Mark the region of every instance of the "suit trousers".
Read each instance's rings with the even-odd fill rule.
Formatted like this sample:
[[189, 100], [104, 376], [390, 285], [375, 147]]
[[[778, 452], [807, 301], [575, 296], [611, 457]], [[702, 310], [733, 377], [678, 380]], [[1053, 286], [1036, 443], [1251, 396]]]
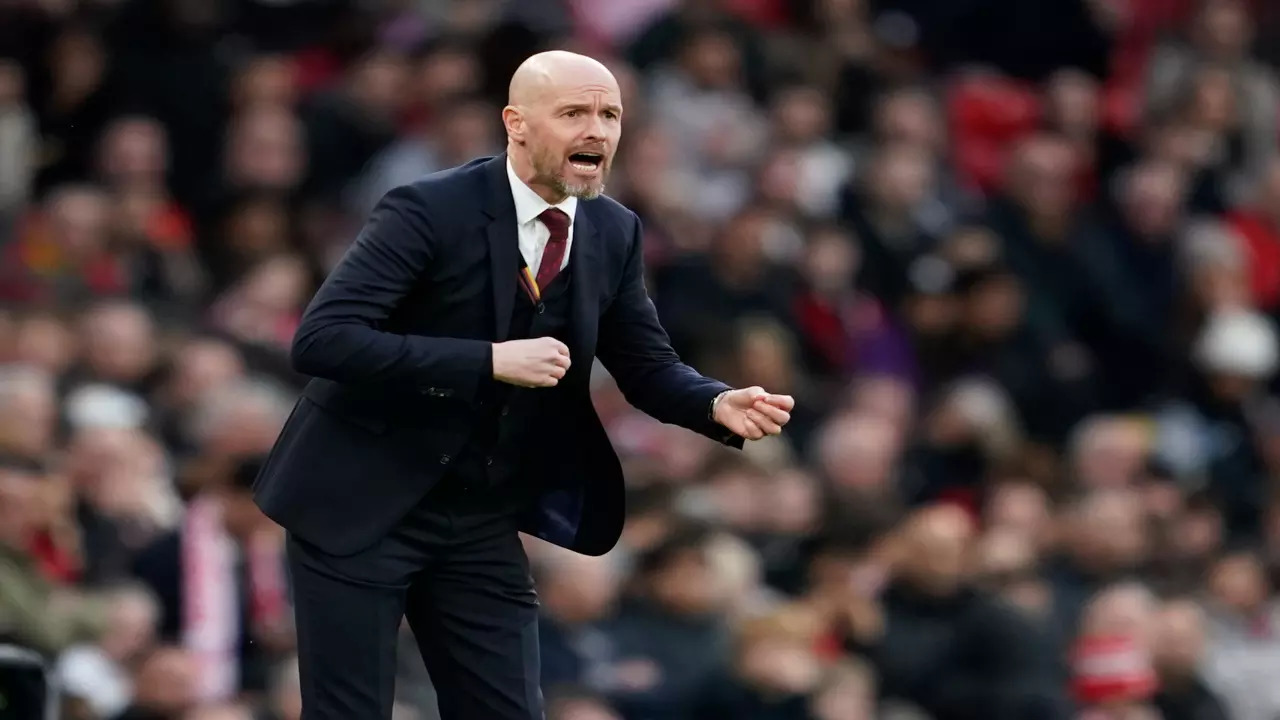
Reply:
[[517, 532], [517, 511], [495, 491], [474, 489], [447, 477], [391, 533], [364, 551], [345, 557], [334, 557], [291, 535], [287, 544], [289, 565], [293, 578], [304, 720], [390, 720], [393, 706], [398, 632], [402, 618], [407, 618], [436, 692], [442, 720], [543, 720], [536, 600], [528, 559]]

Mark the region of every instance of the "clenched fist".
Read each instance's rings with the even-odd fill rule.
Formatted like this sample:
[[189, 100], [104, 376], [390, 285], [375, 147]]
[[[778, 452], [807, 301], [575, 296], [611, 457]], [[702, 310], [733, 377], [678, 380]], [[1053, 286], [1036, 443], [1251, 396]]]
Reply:
[[565, 344], [551, 337], [510, 341], [493, 344], [493, 375], [496, 380], [521, 387], [553, 387], [564, 377], [570, 366], [569, 349]]

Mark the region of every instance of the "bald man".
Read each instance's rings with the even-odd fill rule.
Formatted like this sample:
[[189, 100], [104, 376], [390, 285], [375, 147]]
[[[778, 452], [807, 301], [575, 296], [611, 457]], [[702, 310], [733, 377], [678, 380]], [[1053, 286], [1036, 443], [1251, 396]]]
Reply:
[[389, 191], [308, 307], [291, 349], [295, 369], [312, 377], [255, 485], [259, 507], [288, 530], [288, 553], [294, 586], [304, 720], [370, 720], [391, 718], [397, 626], [406, 615], [436, 687], [444, 720], [542, 719], [535, 591], [518, 530], [583, 554], [602, 555], [616, 544], [624, 522], [623, 481], [619, 463], [591, 403], [589, 388], [593, 357], [607, 367], [630, 402], [651, 416], [733, 446], [781, 432], [794, 401], [756, 388], [732, 389], [684, 365], [672, 350], [644, 288], [640, 223], [636, 215], [603, 194], [620, 136], [623, 111], [618, 84], [604, 65], [584, 56], [554, 51], [529, 58], [515, 73], [503, 115], [508, 150]]

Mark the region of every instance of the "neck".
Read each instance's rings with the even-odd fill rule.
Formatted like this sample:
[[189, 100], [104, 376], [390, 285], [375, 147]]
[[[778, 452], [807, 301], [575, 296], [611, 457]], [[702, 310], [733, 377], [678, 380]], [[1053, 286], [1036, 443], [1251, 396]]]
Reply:
[[509, 144], [507, 150], [508, 155], [517, 176], [540, 197], [550, 204], [556, 205], [564, 201], [568, 196], [536, 181], [537, 174], [530, 159], [520, 146], [513, 144]]

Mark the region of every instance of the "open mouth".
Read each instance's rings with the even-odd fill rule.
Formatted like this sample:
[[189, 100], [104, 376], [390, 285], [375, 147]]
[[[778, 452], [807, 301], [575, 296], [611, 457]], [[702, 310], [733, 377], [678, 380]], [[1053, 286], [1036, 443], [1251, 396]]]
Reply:
[[578, 152], [569, 156], [570, 164], [577, 170], [581, 172], [595, 172], [601, 165], [603, 161], [603, 155], [599, 153], [587, 152]]

